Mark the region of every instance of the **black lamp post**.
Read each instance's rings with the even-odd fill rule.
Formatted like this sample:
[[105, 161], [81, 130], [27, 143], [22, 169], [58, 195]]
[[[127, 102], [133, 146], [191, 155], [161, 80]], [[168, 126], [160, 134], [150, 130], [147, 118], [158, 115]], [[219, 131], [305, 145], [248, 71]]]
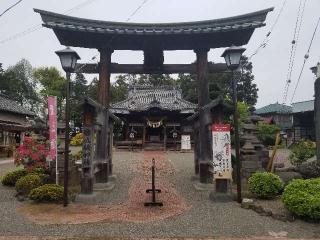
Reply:
[[237, 105], [237, 81], [234, 75], [234, 71], [238, 69], [240, 65], [240, 62], [242, 54], [246, 49], [245, 48], [233, 46], [227, 49], [226, 49], [222, 55], [225, 59], [227, 66], [232, 72], [232, 84], [233, 94], [234, 116], [235, 139], [235, 141], [236, 161], [237, 173], [237, 200], [240, 204], [242, 200], [241, 191], [241, 172], [240, 151], [239, 130], [239, 115]]
[[70, 78], [71, 72], [73, 72], [76, 66], [77, 60], [81, 59], [80, 58], [78, 54], [74, 51], [68, 47], [66, 49], [54, 52], [59, 56], [61, 63], [62, 67], [66, 73], [67, 82], [66, 87], [66, 99], [65, 120], [65, 149], [64, 170], [64, 188], [63, 203], [65, 207], [68, 205], [68, 174], [69, 152], [69, 132], [70, 110]]

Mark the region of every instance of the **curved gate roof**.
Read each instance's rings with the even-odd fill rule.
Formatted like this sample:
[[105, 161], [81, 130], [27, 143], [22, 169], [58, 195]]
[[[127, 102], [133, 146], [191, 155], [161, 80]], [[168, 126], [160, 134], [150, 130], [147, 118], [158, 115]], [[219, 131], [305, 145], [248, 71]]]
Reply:
[[200, 48], [210, 48], [227, 47], [233, 45], [239, 46], [247, 44], [254, 30], [265, 25], [265, 21], [267, 14], [274, 9], [270, 8], [260, 11], [238, 16], [212, 20], [191, 22], [169, 23], [129, 23], [93, 20], [68, 16], [37, 9], [33, 10], [41, 15], [43, 22], [43, 26], [53, 29], [60, 42], [62, 45], [89, 48], [103, 48], [108, 47], [115, 50], [143, 50], [156, 47], [165, 50], [190, 50]]

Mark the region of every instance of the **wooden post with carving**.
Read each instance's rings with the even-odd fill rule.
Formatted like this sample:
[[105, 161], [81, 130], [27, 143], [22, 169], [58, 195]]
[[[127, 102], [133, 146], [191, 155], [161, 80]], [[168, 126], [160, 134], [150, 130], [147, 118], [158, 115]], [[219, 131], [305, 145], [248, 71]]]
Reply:
[[82, 162], [81, 187], [81, 193], [84, 194], [92, 194], [93, 192], [93, 166], [94, 150], [93, 152], [94, 146], [94, 133], [95, 113], [95, 109], [87, 104], [84, 104], [83, 127], [83, 142], [82, 149], [83, 153]]

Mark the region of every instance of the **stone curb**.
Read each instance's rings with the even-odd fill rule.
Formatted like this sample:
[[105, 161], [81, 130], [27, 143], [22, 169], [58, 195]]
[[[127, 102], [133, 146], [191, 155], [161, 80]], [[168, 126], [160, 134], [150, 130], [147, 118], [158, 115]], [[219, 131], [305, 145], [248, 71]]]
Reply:
[[272, 210], [264, 208], [264, 207], [256, 203], [252, 202], [245, 202], [241, 203], [241, 208], [248, 209], [250, 209], [262, 216], [266, 216], [271, 217], [276, 220], [279, 220], [285, 222], [291, 222], [295, 221], [295, 217], [291, 214], [290, 213], [286, 214], [282, 214], [274, 213]]

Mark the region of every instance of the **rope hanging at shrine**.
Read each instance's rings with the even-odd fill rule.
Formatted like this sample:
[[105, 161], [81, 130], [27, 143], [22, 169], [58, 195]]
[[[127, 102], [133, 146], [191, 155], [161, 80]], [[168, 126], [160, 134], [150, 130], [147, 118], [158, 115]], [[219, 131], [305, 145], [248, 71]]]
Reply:
[[152, 128], [158, 128], [163, 125], [163, 119], [162, 119], [158, 121], [154, 121], [147, 119], [147, 125]]

